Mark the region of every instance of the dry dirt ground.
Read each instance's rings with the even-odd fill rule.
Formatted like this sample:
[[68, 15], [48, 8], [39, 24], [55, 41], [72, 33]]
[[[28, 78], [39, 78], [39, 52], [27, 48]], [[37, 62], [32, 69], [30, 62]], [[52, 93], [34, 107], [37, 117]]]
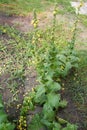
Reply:
[[[22, 32], [26, 33], [27, 32], [28, 32], [33, 29], [31, 22], [33, 18], [32, 14], [30, 13], [26, 16], [14, 16], [10, 15], [12, 16], [7, 15], [2, 12], [0, 12], [0, 24], [2, 25], [6, 25], [4, 24], [12, 26], [16, 28]], [[75, 16], [73, 15], [67, 14], [61, 15], [63, 14], [59, 14], [57, 17], [57, 21], [56, 21], [58, 24], [62, 23], [65, 30], [66, 30], [66, 34], [68, 33], [69, 36], [70, 30], [72, 30], [73, 29], [75, 20]], [[87, 29], [81, 22], [81, 21], [78, 22], [77, 35], [77, 43], [81, 43], [81, 44], [77, 44], [77, 46], [76, 44], [77, 48], [81, 49], [85, 49], [86, 46], [87, 48], [87, 45], [85, 44], [87, 41]], [[41, 13], [38, 14], [38, 18], [40, 22], [39, 23], [39, 27], [42, 28], [47, 27], [45, 26], [50, 26], [50, 25], [52, 22], [53, 15], [52, 14], [52, 9], [49, 9], [51, 10]], [[81, 45], [83, 42], [84, 46], [82, 48], [82, 45]]]
[[[27, 16], [26, 17], [22, 16], [9, 16], [1, 12], [0, 15], [0, 24], [3, 25], [7, 25], [12, 26], [19, 30], [20, 31], [25, 33], [29, 31], [33, 30], [31, 23], [33, 17], [31, 13]], [[30, 69], [30, 71], [29, 75], [26, 76], [24, 89], [20, 87], [19, 88], [19, 95], [18, 93], [19, 98], [19, 102], [13, 105], [12, 108], [5, 108], [8, 110], [7, 112], [12, 115], [14, 115], [11, 117], [15, 119], [15, 117], [17, 118], [19, 114], [19, 109], [17, 109], [17, 104], [20, 102], [21, 103], [23, 99], [23, 94], [27, 91], [29, 90], [36, 85], [37, 85], [36, 78], [36, 72], [34, 70]], [[87, 129], [82, 129], [82, 122], [83, 118], [80, 112], [81, 111], [78, 111], [76, 106], [75, 105], [72, 101], [71, 97], [68, 97], [67, 92], [63, 92], [62, 97], [66, 98], [68, 101], [68, 107], [60, 112], [60, 116], [63, 117], [63, 115], [66, 119], [68, 114], [69, 115], [68, 119], [73, 123], [77, 123], [76, 122], [81, 124], [80, 128], [77, 130], [85, 130]], [[77, 39], [76, 43], [82, 43], [82, 44], [77, 44], [76, 47], [78, 49], [84, 50], [87, 49], [87, 44], [84, 43], [87, 43], [87, 28], [82, 25], [79, 20], [78, 27]], [[66, 33], [67, 35], [73, 26], [75, 21], [75, 17], [68, 14], [64, 15], [59, 14], [57, 17], [57, 22], [59, 23], [63, 23], [63, 26], [66, 31]], [[40, 22], [39, 26], [42, 28], [44, 28], [47, 24], [49, 27], [52, 20], [52, 10], [50, 10], [47, 12], [39, 13], [38, 16], [38, 18]], [[3, 98], [4, 102], [7, 102], [9, 97], [10, 95], [11, 97], [11, 93], [6, 87], [5, 81], [9, 76], [10, 75], [6, 74], [1, 77], [0, 78], [0, 82], [3, 86], [3, 90], [0, 90], [3, 94]], [[84, 44], [84, 46], [82, 45], [83, 44]], [[14, 112], [13, 110], [14, 107]]]

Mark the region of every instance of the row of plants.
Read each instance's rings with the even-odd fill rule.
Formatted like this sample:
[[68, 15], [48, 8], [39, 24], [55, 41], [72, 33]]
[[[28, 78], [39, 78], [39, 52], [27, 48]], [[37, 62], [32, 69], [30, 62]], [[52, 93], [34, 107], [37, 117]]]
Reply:
[[[70, 70], [78, 67], [78, 63], [79, 59], [74, 48], [76, 32], [77, 22], [77, 18], [76, 20], [74, 26], [75, 24], [75, 27], [73, 31], [73, 36], [71, 40], [65, 50], [60, 51], [59, 47], [58, 46], [58, 42], [54, 42], [56, 41], [55, 36], [56, 22], [57, 8], [57, 4], [53, 12], [54, 19], [53, 17], [53, 22], [52, 29], [49, 36], [49, 43], [46, 42], [45, 38], [41, 32], [38, 28], [38, 21], [37, 16], [35, 10], [34, 13], [34, 18], [32, 22], [33, 25], [35, 30], [32, 37], [32, 41], [31, 50], [32, 58], [31, 62], [34, 66], [36, 69], [38, 76], [37, 78], [39, 83], [36, 87], [32, 89], [32, 92], [28, 93], [24, 98], [23, 104], [21, 110], [18, 127], [19, 130], [38, 130], [42, 129], [53, 130], [77, 130], [77, 125], [72, 124], [58, 116], [58, 112], [59, 108], [63, 109], [64, 108], [67, 106], [67, 101], [62, 99], [61, 98], [61, 93], [60, 93], [62, 90], [61, 83], [62, 85], [61, 79], [69, 74]], [[27, 124], [27, 115], [30, 110], [34, 111], [35, 109], [38, 105], [42, 108], [41, 112], [40, 112], [36, 114], [31, 117], [32, 118], [31, 122]], [[44, 41], [43, 39], [44, 37]]]
[[[41, 128], [49, 130], [77, 130], [77, 126], [73, 124], [72, 124], [58, 116], [58, 111], [60, 108], [62, 109], [67, 106], [67, 101], [62, 99], [61, 98], [61, 94], [60, 92], [64, 89], [61, 87], [62, 81], [61, 83], [61, 78], [67, 76], [71, 69], [76, 68], [78, 67], [78, 63], [79, 59], [78, 58], [75, 50], [74, 49], [77, 22], [78, 16], [75, 22], [75, 27], [73, 31], [73, 36], [67, 47], [61, 50], [59, 47], [59, 41], [56, 40], [55, 31], [57, 26], [56, 25], [57, 6], [56, 4], [53, 14], [54, 18], [53, 19], [53, 24], [51, 28], [51, 32], [49, 31], [48, 30], [49, 35], [44, 31], [39, 29], [38, 26], [38, 21], [36, 13], [34, 10], [34, 18], [32, 22], [32, 23], [34, 27], [34, 31], [33, 33], [29, 35], [30, 41], [28, 41], [32, 43], [26, 43], [24, 39], [20, 39], [22, 35], [15, 37], [15, 36], [14, 28], [9, 31], [8, 31], [2, 28], [2, 30], [0, 33], [8, 33], [9, 37], [11, 36], [15, 41], [16, 50], [18, 55], [14, 55], [14, 51], [10, 54], [12, 54], [20, 61], [22, 61], [22, 58], [24, 58], [22, 64], [23, 62], [23, 66], [22, 70], [17, 69], [19, 70], [13, 72], [14, 78], [14, 75], [17, 80], [20, 77], [22, 81], [24, 77], [24, 73], [25, 69], [27, 63], [27, 66], [29, 62], [27, 61], [28, 59], [31, 63], [30, 64], [34, 66], [36, 69], [38, 75], [38, 79], [39, 85], [32, 89], [32, 92], [30, 92], [26, 95], [25, 95], [21, 110], [17, 128], [19, 130], [40, 130]], [[27, 115], [30, 110], [34, 111], [35, 109], [38, 105], [42, 108], [41, 112], [31, 116], [32, 120], [28, 123]], [[14, 128], [13, 126], [12, 129], [9, 125], [7, 130], [13, 130]], [[5, 117], [2, 122], [3, 124], [5, 119]], [[10, 34], [10, 32], [14, 32], [14, 33]], [[19, 49], [20, 50], [22, 51], [20, 53]], [[23, 71], [23, 76], [22, 74]]]

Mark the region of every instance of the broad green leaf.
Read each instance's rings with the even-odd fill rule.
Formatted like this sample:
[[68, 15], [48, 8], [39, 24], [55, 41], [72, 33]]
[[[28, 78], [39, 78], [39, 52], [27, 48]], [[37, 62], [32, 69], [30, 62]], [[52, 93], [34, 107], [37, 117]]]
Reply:
[[67, 106], [67, 101], [66, 100], [62, 100], [61, 102], [60, 100], [59, 106], [63, 108]]
[[66, 76], [71, 68], [72, 68], [72, 66], [70, 62], [67, 62], [65, 66], [65, 69], [63, 71], [63, 76]]
[[70, 70], [72, 67], [71, 63], [69, 62], [67, 62], [65, 68], [66, 71]]
[[2, 99], [2, 95], [0, 95], [0, 107], [3, 107]]
[[3, 121], [7, 121], [7, 116], [2, 109], [1, 111], [0, 109], [0, 123], [5, 122]]
[[36, 91], [35, 99], [34, 99], [36, 103], [40, 103], [41, 104], [45, 101], [46, 97], [45, 92], [46, 91], [44, 85], [39, 85], [37, 88], [37, 93]]
[[33, 118], [31, 122], [28, 127], [28, 130], [39, 130], [43, 128], [43, 126], [41, 122], [41, 118], [39, 114], [36, 114]]
[[68, 123], [66, 127], [61, 130], [77, 130], [77, 126], [72, 124]]
[[52, 79], [54, 72], [53, 73], [51, 69], [47, 74], [46, 77], [47, 80], [52, 80]]
[[72, 67], [77, 68], [78, 68], [78, 63], [74, 63], [72, 66]]
[[55, 82], [52, 84], [50, 84], [50, 88], [49, 88], [51, 92], [55, 92], [60, 90], [61, 88], [60, 84]]
[[47, 91], [50, 92], [55, 92], [60, 90], [61, 88], [60, 84], [51, 80], [52, 81], [49, 80], [46, 84]]
[[50, 106], [57, 109], [59, 105], [60, 99], [60, 94], [50, 93], [47, 95], [47, 101]]
[[37, 98], [37, 99], [41, 97], [41, 95], [45, 93], [46, 90], [45, 89], [44, 85], [39, 85], [37, 88], [37, 90], [35, 98]]
[[2, 95], [0, 93], [0, 102], [2, 102]]
[[62, 54], [58, 54], [57, 56], [58, 60], [59, 60], [64, 63], [66, 62], [66, 56], [65, 56]]
[[10, 123], [6, 123], [5, 127], [6, 126], [7, 127], [3, 130], [14, 130], [15, 126], [15, 125]]
[[14, 124], [8, 123], [3, 123], [1, 124], [0, 125], [0, 130], [14, 130], [15, 126]]
[[3, 105], [4, 104], [0, 103], [0, 108], [3, 108]]
[[70, 56], [69, 56], [71, 63], [77, 63], [79, 60], [80, 59], [76, 56], [72, 55]]
[[55, 113], [50, 105], [51, 104], [46, 103], [45, 105], [44, 103], [42, 114], [43, 112], [43, 118], [48, 120], [49, 121], [50, 121], [54, 120], [55, 116]]
[[53, 130], [61, 130], [61, 125], [59, 123], [55, 122], [53, 122]]
[[41, 118], [43, 119], [41, 119], [42, 124], [49, 128], [52, 127], [52, 123], [46, 119]]
[[29, 109], [32, 110], [34, 109], [34, 106], [31, 100], [29, 103]]

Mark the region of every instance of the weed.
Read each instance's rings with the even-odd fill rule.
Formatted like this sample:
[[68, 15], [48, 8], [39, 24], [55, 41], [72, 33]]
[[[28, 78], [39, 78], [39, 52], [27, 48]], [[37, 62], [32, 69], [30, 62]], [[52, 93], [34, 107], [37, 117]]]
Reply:
[[4, 105], [3, 107], [2, 98], [0, 94], [0, 130], [14, 130], [15, 126], [15, 125], [10, 123], [7, 118], [7, 116], [4, 110]]
[[80, 15], [79, 18], [82, 24], [86, 27], [87, 27], [87, 16], [85, 15]]
[[[36, 8], [38, 12], [43, 11], [47, 9], [51, 6], [52, 6], [55, 1], [55, 0], [45, 0], [41, 1], [37, 0], [36, 1], [32, 0], [33, 1], [29, 0], [24, 1], [22, 0], [21, 1], [19, 0], [15, 1], [7, 0], [8, 1], [4, 0], [3, 1], [1, 0], [0, 3], [1, 9], [2, 9], [9, 15], [13, 14], [20, 15], [27, 15], [31, 10], [32, 12], [34, 8]], [[73, 8], [72, 8], [70, 4], [70, 0], [64, 1], [66, 0], [56, 0], [56, 2], [58, 2], [59, 5], [63, 7], [63, 11], [60, 7], [60, 9], [59, 13], [65, 14], [65, 12], [69, 12], [73, 13], [75, 12]]]

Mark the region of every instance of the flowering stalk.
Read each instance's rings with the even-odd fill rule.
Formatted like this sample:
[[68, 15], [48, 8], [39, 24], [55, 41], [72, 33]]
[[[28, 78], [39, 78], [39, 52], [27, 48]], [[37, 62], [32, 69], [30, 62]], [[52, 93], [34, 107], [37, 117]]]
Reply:
[[51, 34], [51, 39], [54, 44], [55, 38], [55, 29], [56, 21], [57, 9], [57, 5], [56, 3], [53, 13], [53, 26]]
[[76, 38], [76, 34], [78, 21], [80, 8], [83, 6], [83, 1], [81, 0], [79, 6], [77, 7], [77, 11], [76, 20], [74, 24], [74, 29], [71, 31], [73, 31], [73, 35], [70, 43], [70, 49], [73, 50], [75, 45]]
[[33, 13], [33, 18], [32, 23], [34, 28], [34, 32], [32, 40], [33, 47], [33, 51], [34, 53], [33, 52], [34, 56], [35, 56], [37, 52], [38, 40], [39, 39], [38, 32], [38, 22], [39, 22], [37, 18], [36, 10], [34, 10]]
[[17, 129], [20, 130], [27, 130], [27, 124], [26, 117], [24, 116], [20, 116], [19, 120], [18, 124], [19, 122]]

